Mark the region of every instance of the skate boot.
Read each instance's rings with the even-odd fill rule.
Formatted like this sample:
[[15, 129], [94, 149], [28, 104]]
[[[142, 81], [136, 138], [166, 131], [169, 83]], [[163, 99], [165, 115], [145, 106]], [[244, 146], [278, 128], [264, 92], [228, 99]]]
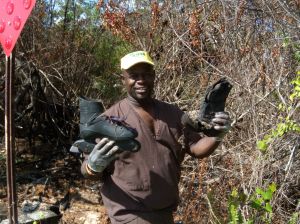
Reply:
[[109, 117], [101, 114], [105, 110], [101, 101], [89, 99], [85, 97], [79, 97], [80, 119], [80, 137], [83, 139], [76, 141], [73, 145], [73, 147], [78, 147], [79, 151], [83, 152], [87, 150], [88, 151], [95, 146], [95, 139], [98, 138], [106, 137], [116, 142], [115, 144], [119, 146], [121, 150], [130, 151], [137, 151], [140, 147], [140, 143], [133, 139], [138, 135], [136, 130], [128, 125], [124, 120], [118, 117]]
[[182, 119], [181, 117], [181, 122], [184, 126], [188, 126], [198, 132], [210, 133], [214, 134], [212, 133], [217, 132], [212, 129], [213, 125], [211, 122], [216, 112], [221, 112], [225, 110], [225, 106], [226, 100], [232, 87], [232, 86], [225, 78], [221, 78], [221, 79], [208, 88], [205, 94], [205, 96], [201, 103], [198, 118], [191, 119], [187, 114], [183, 114]]
[[104, 115], [100, 115], [98, 116], [93, 118], [89, 121], [87, 123], [81, 124], [80, 137], [86, 140], [95, 140], [95, 138], [103, 137], [107, 137], [112, 140], [117, 141], [121, 141], [135, 138], [138, 134], [136, 130], [124, 122], [124, 120], [117, 117], [109, 117]]
[[82, 126], [92, 119], [98, 116], [104, 112], [104, 107], [102, 102], [98, 100], [90, 99], [86, 97], [81, 96], [80, 98], [79, 96], [79, 100], [80, 118], [80, 124], [79, 122], [80, 131], [81, 133], [82, 127]]
[[[82, 139], [80, 139], [73, 143], [71, 148], [70, 151], [72, 152], [79, 153], [83, 153], [87, 154], [91, 153], [94, 148], [96, 144], [95, 143], [91, 143]], [[120, 149], [122, 151], [129, 151], [134, 152], [138, 151], [140, 147], [140, 143], [137, 141], [133, 139], [129, 139], [129, 140], [118, 141], [114, 144], [117, 145]]]
[[225, 107], [225, 103], [230, 91], [232, 87], [232, 86], [225, 78], [221, 78], [221, 79], [208, 88], [205, 94], [205, 97], [200, 106], [199, 119], [199, 120], [207, 123], [211, 123], [210, 122], [213, 117], [215, 112], [220, 112], [224, 111]]

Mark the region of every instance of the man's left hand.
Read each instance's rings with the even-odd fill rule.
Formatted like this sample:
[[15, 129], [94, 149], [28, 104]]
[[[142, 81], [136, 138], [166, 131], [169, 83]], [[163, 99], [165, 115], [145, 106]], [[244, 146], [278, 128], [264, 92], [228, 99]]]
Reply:
[[221, 141], [226, 134], [227, 133], [228, 133], [231, 128], [231, 120], [229, 114], [230, 113], [224, 112], [216, 112], [214, 116], [211, 121], [211, 122], [213, 126], [213, 130], [214, 128], [217, 132], [218, 130], [218, 135], [216, 136], [218, 141]]

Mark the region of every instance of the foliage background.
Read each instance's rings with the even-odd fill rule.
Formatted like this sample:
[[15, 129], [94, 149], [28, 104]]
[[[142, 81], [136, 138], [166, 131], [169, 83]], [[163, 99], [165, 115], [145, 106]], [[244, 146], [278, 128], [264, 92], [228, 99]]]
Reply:
[[[39, 0], [23, 32], [17, 46], [17, 72], [16, 91], [20, 91], [28, 79], [29, 83], [33, 69], [38, 69], [42, 82], [42, 88], [47, 104], [61, 105], [64, 109], [77, 106], [77, 97], [81, 95], [102, 99], [107, 108], [125, 95], [119, 80], [119, 58], [128, 52], [141, 49], [149, 51], [156, 62], [157, 74], [155, 96], [159, 99], [179, 105], [183, 110], [191, 112], [199, 109], [200, 100], [208, 86], [221, 77], [226, 77], [234, 86], [227, 102], [227, 110], [233, 118], [233, 129], [213, 156], [199, 161], [186, 156], [183, 166], [183, 173], [180, 189], [182, 199], [176, 217], [186, 223], [226, 223], [231, 222], [228, 209], [229, 197], [235, 188], [240, 195], [245, 195], [246, 199], [240, 201], [238, 208], [243, 222], [252, 219], [254, 223], [265, 223], [262, 212], [250, 206], [250, 196], [254, 194], [257, 188], [266, 189], [271, 183], [275, 183], [277, 187], [271, 202], [272, 207], [271, 218], [272, 223], [287, 223], [294, 214], [299, 213], [300, 203], [299, 129], [290, 127], [283, 130], [278, 124], [287, 124], [290, 120], [294, 125], [299, 125], [299, 73], [300, 69], [299, 14], [300, 2], [296, 0], [286, 1], [275, 0], [193, 1], [178, 0], [172, 1], [111, 1], [53, 0], [45, 1]], [[76, 138], [76, 125], [78, 121], [78, 113], [70, 113], [56, 134], [65, 136], [64, 143], [69, 144]], [[30, 120], [34, 114], [31, 109], [23, 118], [23, 125], [33, 127], [33, 123], [27, 124], [24, 120]], [[4, 74], [4, 53], [0, 57], [0, 72]], [[22, 110], [31, 99], [26, 99], [18, 110]], [[298, 88], [297, 83], [292, 84], [291, 80], [298, 80]], [[273, 130], [282, 132], [276, 136]], [[289, 97], [296, 92], [294, 99]], [[262, 139], [266, 141], [257, 146]]]

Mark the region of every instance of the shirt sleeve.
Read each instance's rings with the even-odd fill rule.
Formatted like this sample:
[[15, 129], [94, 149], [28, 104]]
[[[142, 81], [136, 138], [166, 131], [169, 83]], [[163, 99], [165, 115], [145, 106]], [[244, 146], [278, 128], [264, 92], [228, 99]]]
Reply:
[[182, 131], [184, 146], [187, 149], [189, 149], [191, 145], [199, 141], [202, 137], [202, 135], [194, 130], [193, 128], [187, 125], [183, 125], [181, 120], [183, 115], [186, 114], [181, 110], [179, 108], [180, 112], [179, 111], [178, 114], [180, 122], [180, 127]]
[[173, 106], [171, 111], [168, 111], [168, 113], [173, 117], [171, 118], [176, 120], [177, 131], [180, 137], [179, 138], [179, 142], [183, 145], [184, 151], [185, 151], [189, 150], [190, 146], [198, 141], [202, 138], [202, 136], [190, 127], [182, 124], [182, 116], [186, 113], [177, 106]]

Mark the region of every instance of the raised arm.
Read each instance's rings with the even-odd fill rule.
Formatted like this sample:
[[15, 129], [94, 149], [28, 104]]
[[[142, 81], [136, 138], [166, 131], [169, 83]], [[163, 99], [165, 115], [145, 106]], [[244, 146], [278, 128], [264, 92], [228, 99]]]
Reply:
[[206, 136], [202, 138], [196, 142], [190, 145], [188, 152], [191, 156], [198, 158], [203, 158], [208, 156], [214, 152], [214, 151], [219, 145], [225, 135], [227, 134], [231, 127], [231, 121], [228, 113], [224, 112], [217, 112], [212, 120], [213, 127], [214, 131], [207, 136]]

